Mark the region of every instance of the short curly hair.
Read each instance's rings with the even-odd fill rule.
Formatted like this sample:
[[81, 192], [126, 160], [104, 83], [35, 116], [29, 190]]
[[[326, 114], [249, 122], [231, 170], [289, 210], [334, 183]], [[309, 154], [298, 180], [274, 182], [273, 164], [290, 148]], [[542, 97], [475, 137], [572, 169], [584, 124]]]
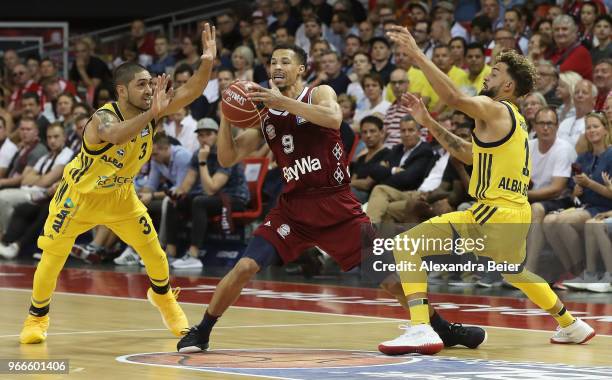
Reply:
[[527, 57], [520, 54], [513, 50], [502, 51], [496, 58], [495, 62], [506, 63], [508, 73], [516, 83], [514, 94], [518, 97], [522, 97], [532, 91], [535, 85], [537, 75], [535, 67]]

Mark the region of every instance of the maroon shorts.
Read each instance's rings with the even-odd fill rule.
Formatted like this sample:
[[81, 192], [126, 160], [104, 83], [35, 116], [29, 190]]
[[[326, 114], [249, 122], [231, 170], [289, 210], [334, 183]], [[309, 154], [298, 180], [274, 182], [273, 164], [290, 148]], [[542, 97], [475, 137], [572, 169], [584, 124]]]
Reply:
[[263, 238], [273, 245], [284, 262], [288, 263], [297, 259], [306, 249], [316, 246], [328, 254], [346, 271], [360, 264], [361, 260], [362, 250], [367, 248], [374, 233], [369, 219], [362, 210], [361, 205], [347, 186], [336, 190], [304, 194], [282, 194], [276, 207], [269, 212], [264, 222], [255, 230], [254, 234]]

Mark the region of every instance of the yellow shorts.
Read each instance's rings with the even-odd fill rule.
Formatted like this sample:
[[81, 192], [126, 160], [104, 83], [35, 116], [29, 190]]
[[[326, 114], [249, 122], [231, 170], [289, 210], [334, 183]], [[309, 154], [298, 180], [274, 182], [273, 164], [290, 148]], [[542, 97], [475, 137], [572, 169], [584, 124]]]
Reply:
[[[520, 208], [501, 207], [477, 203], [468, 210], [448, 213], [431, 219], [400, 235], [400, 239], [408, 239], [419, 241], [418, 248], [414, 249], [415, 253], [423, 257], [435, 255], [473, 253], [477, 256], [485, 256], [498, 263], [521, 264], [526, 258], [526, 240], [531, 220], [531, 209], [528, 203]], [[417, 247], [413, 243], [412, 247]]]
[[140, 246], [158, 238], [157, 234], [146, 208], [139, 199], [132, 184], [124, 186], [111, 193], [99, 194], [90, 193], [82, 194], [74, 189], [62, 180], [49, 207], [49, 214], [42, 233], [38, 240], [38, 247], [45, 252], [61, 256], [69, 255], [75, 240], [79, 235], [98, 225], [105, 225], [110, 229], [123, 241], [132, 246]]

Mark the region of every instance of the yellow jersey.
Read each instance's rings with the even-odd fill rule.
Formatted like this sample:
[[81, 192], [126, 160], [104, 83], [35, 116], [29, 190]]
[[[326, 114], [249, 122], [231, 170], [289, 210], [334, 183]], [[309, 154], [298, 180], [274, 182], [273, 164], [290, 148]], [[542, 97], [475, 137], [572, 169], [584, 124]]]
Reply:
[[[154, 122], [151, 122], [141, 130], [139, 134], [130, 141], [120, 145], [115, 145], [111, 143], [88, 144], [83, 137], [82, 148], [78, 155], [65, 167], [63, 175], [64, 184], [57, 191], [61, 191], [63, 187], [72, 187], [81, 193], [110, 193], [123, 186], [131, 186], [134, 178], [139, 172], [144, 163], [151, 157], [153, 137], [155, 130]], [[96, 111], [110, 112], [117, 116], [120, 121], [125, 121], [116, 101], [106, 104]]]
[[524, 118], [515, 105], [507, 101], [501, 101], [506, 107], [510, 113], [512, 122], [511, 132], [500, 141], [489, 143], [481, 142], [473, 134], [473, 168], [469, 186], [469, 194], [479, 202], [488, 205], [505, 207], [518, 208], [528, 205], [527, 193], [530, 180], [531, 165], [529, 151], [527, 125]]

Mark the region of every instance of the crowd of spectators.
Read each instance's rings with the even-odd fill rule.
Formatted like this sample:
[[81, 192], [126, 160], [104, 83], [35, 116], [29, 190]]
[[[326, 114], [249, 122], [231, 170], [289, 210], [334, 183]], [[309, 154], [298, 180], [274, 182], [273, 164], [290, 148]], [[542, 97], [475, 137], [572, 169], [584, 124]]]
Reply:
[[[242, 166], [222, 169], [216, 160], [215, 140], [218, 128], [220, 95], [234, 79], [249, 80], [268, 87], [270, 58], [276, 43], [293, 43], [308, 52], [308, 62], [303, 79], [308, 86], [329, 85], [336, 91], [343, 113], [342, 133], [347, 152], [351, 152], [351, 188], [374, 222], [420, 222], [432, 216], [469, 207], [474, 201], [467, 192], [471, 169], [453, 158], [410, 116], [399, 100], [405, 91], [419, 95], [442, 126], [468, 141], [475, 121], [441, 101], [421, 71], [411, 61], [407, 53], [384, 37], [391, 25], [407, 26], [421, 49], [463, 93], [478, 95], [498, 53], [511, 48], [530, 58], [539, 73], [535, 90], [521, 99], [519, 106], [527, 122], [533, 177], [528, 196], [532, 206], [533, 224], [528, 243], [527, 267], [542, 274], [557, 287], [612, 292], [612, 130], [612, 21], [609, 0], [569, 1], [473, 0], [469, 1], [321, 0], [258, 0], [197, 24], [197, 32], [170, 40], [165, 35], [149, 33], [142, 19], [133, 21], [119, 57], [100, 54], [92, 38], [79, 39], [73, 46], [68, 78], [60, 76], [56, 62], [45, 57], [20, 56], [13, 50], [4, 51], [0, 116], [0, 256], [11, 259], [21, 252], [35, 250], [36, 233], [45, 217], [46, 204], [70, 156], [78, 152], [83, 128], [93, 110], [114, 99], [111, 70], [126, 61], [139, 62], [154, 75], [165, 73], [172, 77], [175, 88], [183, 85], [199, 65], [199, 32], [206, 21], [215, 23], [219, 53], [211, 81], [202, 95], [186, 108], [166, 118], [155, 141], [153, 157], [135, 184], [142, 200], [157, 217], [160, 232], [173, 268], [202, 268], [200, 257], [206, 249], [206, 232], [210, 217], [219, 214], [224, 205], [239, 210], [246, 208], [250, 198]], [[117, 257], [117, 238], [109, 231], [99, 226], [92, 241], [75, 249], [76, 255], [91, 263], [110, 256], [120, 265], [138, 264], [138, 256], [128, 247]], [[263, 192], [269, 209], [278, 196], [281, 178], [270, 151], [264, 145], [256, 154], [271, 161]], [[180, 236], [180, 225], [192, 225], [191, 235]], [[480, 286], [494, 286], [496, 280], [483, 278]]]

